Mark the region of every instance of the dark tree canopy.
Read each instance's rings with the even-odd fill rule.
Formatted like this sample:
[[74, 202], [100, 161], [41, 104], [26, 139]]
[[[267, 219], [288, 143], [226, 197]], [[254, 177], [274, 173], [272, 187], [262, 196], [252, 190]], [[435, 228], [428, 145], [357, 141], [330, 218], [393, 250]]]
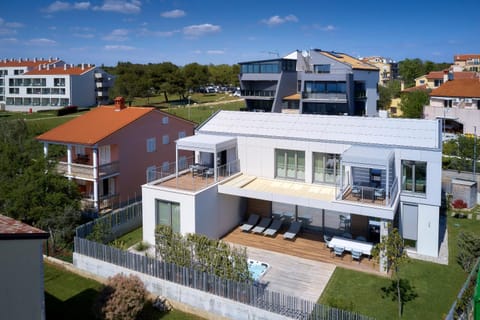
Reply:
[[407, 118], [423, 118], [423, 107], [429, 103], [429, 96], [427, 92], [419, 90], [415, 91], [402, 94], [402, 100], [400, 104], [400, 107], [402, 111], [402, 117]]
[[415, 79], [432, 71], [440, 71], [450, 67], [451, 63], [435, 63], [431, 61], [423, 61], [420, 59], [417, 58], [413, 59], [406, 59], [399, 62], [399, 74], [401, 78], [405, 83], [405, 87], [410, 87], [415, 85]]

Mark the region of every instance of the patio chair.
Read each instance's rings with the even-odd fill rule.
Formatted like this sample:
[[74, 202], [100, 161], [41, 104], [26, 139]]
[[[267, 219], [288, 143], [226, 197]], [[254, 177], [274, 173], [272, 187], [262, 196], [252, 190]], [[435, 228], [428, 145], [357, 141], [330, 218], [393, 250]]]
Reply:
[[352, 261], [354, 260], [358, 260], [359, 264], [360, 263], [362, 255], [362, 252], [354, 250], [353, 249], [351, 253]]
[[324, 233], [323, 238], [325, 243], [325, 247], [329, 247], [330, 242], [332, 238], [332, 237], [325, 234]]
[[361, 188], [359, 186], [353, 185], [355, 186], [352, 186], [351, 190], [351, 194], [358, 199], [362, 198], [361, 197]]
[[266, 229], [263, 232], [263, 234], [268, 236], [272, 236], [272, 237], [278, 232], [282, 225], [282, 220], [278, 219], [273, 219], [273, 221], [271, 225]]
[[290, 226], [288, 230], [284, 235], [284, 239], [287, 239], [291, 240], [295, 238], [300, 230], [302, 225], [302, 223], [298, 221], [293, 221]]
[[263, 232], [270, 224], [272, 220], [271, 218], [263, 217], [260, 222], [259, 222], [257, 226], [254, 227], [251, 231], [254, 233], [263, 233]]
[[245, 232], [247, 232], [251, 230], [258, 222], [260, 218], [257, 214], [250, 214], [248, 221], [241, 226], [240, 229]]
[[335, 256], [340, 256], [343, 260], [343, 256], [345, 251], [345, 247], [343, 247], [335, 246], [333, 251], [334, 251]]

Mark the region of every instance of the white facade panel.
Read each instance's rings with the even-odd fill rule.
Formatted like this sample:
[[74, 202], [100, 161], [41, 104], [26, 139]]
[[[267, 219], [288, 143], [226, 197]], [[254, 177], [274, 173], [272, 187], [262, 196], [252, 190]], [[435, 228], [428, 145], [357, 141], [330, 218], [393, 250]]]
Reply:
[[439, 214], [438, 207], [426, 205], [418, 204], [418, 229], [417, 252], [418, 254], [436, 257], [438, 256], [439, 244]]

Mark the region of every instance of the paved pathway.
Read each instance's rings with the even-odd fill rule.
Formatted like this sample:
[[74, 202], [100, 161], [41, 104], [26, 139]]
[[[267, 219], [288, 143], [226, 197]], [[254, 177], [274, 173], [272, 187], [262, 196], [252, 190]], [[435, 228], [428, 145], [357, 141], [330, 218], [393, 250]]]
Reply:
[[270, 267], [260, 281], [265, 284], [267, 289], [277, 292], [280, 292], [314, 302], [316, 302], [322, 293], [335, 269], [335, 265], [301, 258], [273, 252], [256, 248], [248, 247], [247, 254], [250, 259], [268, 263]]

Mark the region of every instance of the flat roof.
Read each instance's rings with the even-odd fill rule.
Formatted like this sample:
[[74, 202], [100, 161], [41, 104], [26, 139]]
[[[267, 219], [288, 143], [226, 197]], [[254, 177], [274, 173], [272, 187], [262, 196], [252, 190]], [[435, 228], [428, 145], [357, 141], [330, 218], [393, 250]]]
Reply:
[[266, 137], [282, 139], [353, 144], [359, 144], [413, 148], [441, 149], [441, 143], [440, 120], [410, 119], [371, 117], [348, 116], [338, 116], [303, 114], [271, 113], [229, 111], [221, 110], [198, 128], [197, 134], [207, 134], [237, 136]]

